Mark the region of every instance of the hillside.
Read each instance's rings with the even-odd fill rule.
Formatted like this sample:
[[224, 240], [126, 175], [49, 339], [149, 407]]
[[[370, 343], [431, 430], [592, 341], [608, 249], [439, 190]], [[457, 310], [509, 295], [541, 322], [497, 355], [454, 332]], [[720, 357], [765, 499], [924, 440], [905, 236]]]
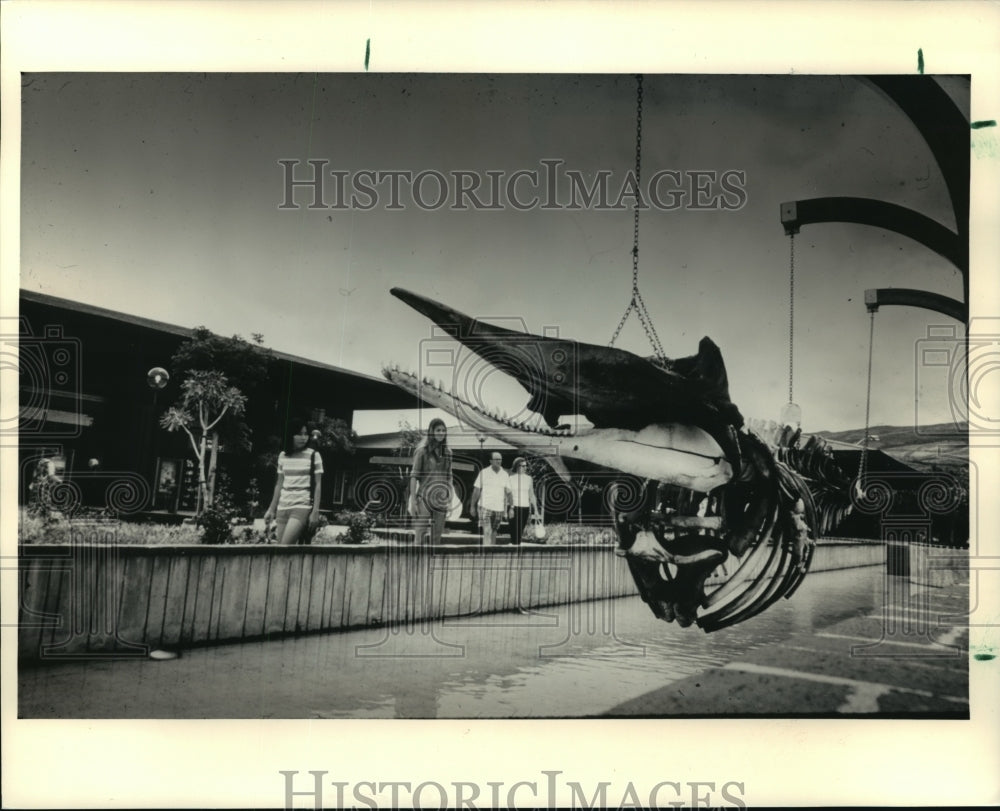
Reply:
[[[968, 445], [967, 433], [969, 424], [940, 423], [933, 425], [919, 427], [880, 425], [872, 426], [869, 430], [870, 435], [879, 439], [871, 445], [887, 452], [894, 447], [911, 447], [933, 445], [959, 446], [966, 449]], [[864, 434], [864, 428], [857, 428], [837, 432], [827, 431], [812, 432], [823, 437], [853, 444], [860, 443]]]
[[[962, 481], [966, 481], [968, 474], [968, 425], [964, 422], [957, 427], [953, 422], [919, 427], [882, 425], [872, 426], [869, 432], [872, 438], [869, 447], [878, 449], [898, 460], [920, 471], [944, 470], [955, 475]], [[814, 433], [825, 438], [858, 445], [864, 434], [863, 428], [840, 431], [819, 431]]]

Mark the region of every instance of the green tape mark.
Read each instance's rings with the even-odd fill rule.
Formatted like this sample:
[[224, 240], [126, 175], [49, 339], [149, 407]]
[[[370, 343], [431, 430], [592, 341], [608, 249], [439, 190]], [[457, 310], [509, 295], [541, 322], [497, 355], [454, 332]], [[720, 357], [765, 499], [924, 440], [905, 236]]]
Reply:
[[917, 68], [919, 73], [922, 74], [924, 73], [924, 60], [923, 56], [922, 49], [918, 49], [918, 63]]
[[364, 67], [367, 72], [369, 67], [370, 53], [370, 37], [366, 41], [366, 45], [364, 63]]
[[995, 658], [994, 654], [978, 653], [974, 655], [973, 659], [980, 661], [987, 661], [992, 660]]
[[985, 120], [979, 121], [971, 122], [970, 127], [973, 129], [979, 129], [989, 127], [996, 127], [998, 123], [994, 120]]

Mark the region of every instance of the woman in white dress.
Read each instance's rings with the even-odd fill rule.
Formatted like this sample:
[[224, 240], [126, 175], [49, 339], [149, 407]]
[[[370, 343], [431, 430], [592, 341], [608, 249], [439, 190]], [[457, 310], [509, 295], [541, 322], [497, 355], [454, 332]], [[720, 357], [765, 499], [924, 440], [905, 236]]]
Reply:
[[509, 479], [509, 484], [512, 501], [512, 515], [510, 527], [512, 544], [518, 545], [522, 542], [525, 528], [531, 515], [537, 515], [538, 509], [532, 477], [527, 473], [527, 466], [524, 458], [518, 457], [513, 462]]

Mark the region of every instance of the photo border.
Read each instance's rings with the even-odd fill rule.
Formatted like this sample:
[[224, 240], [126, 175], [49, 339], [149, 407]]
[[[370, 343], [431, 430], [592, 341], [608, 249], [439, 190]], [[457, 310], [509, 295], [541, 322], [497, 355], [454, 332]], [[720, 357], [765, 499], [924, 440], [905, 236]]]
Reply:
[[[31, 721], [16, 719], [16, 590], [8, 564], [16, 560], [17, 452], [2, 449], [2, 610], [3, 798], [9, 807], [282, 807], [285, 770], [326, 770], [330, 780], [497, 781], [542, 780], [542, 770], [561, 770], [560, 781], [613, 781], [608, 797], [618, 797], [627, 782], [649, 786], [664, 781], [744, 782], [747, 805], [976, 804], [998, 802], [997, 662], [970, 662], [971, 722], [821, 720], [379, 721]], [[14, 1], [0, 7], [3, 123], [2, 149], [0, 315], [16, 316], [19, 258], [20, 72], [79, 70], [447, 72], [916, 73], [919, 53], [928, 73], [972, 74], [972, 120], [998, 119], [1000, 7], [986, 2], [954, 2], [670, 3], [599, 4], [576, 2], [479, 4], [383, 2], [323, 3], [134, 2], [55, 3]], [[995, 127], [973, 130], [972, 186], [970, 312], [985, 317], [998, 301], [995, 270], [1000, 264], [996, 190], [1000, 185], [1000, 135]], [[996, 552], [997, 506], [992, 499], [973, 499], [981, 530], [978, 606], [987, 628], [973, 628], [970, 646], [997, 646], [997, 572], [986, 567]], [[997, 448], [973, 441], [969, 456], [980, 472], [980, 493], [999, 492]], [[6, 396], [3, 409], [17, 408]]]

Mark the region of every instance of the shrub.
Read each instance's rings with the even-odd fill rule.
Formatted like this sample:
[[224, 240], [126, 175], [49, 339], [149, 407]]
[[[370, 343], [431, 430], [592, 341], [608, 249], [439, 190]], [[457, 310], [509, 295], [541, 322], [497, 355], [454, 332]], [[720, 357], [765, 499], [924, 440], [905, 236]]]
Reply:
[[51, 461], [46, 458], [41, 458], [36, 464], [29, 487], [29, 495], [28, 513], [32, 518], [36, 518], [46, 522], [55, 521], [57, 514], [53, 507], [53, 490], [61, 481], [50, 469]]
[[103, 535], [113, 543], [124, 545], [187, 545], [197, 543], [199, 539], [199, 532], [193, 524], [167, 525], [156, 523], [133, 523], [92, 516], [67, 519], [43, 519], [29, 514], [28, 510], [22, 509], [19, 516], [18, 542], [22, 544], [67, 544], [86, 540], [95, 528], [99, 527], [106, 531]]
[[131, 523], [121, 522], [116, 529], [116, 541], [122, 544], [145, 545], [191, 545], [199, 542], [198, 531], [194, 524], [188, 523], [171, 525], [155, 523]]
[[262, 531], [256, 529], [252, 526], [245, 526], [231, 538], [232, 543], [249, 544], [266, 544], [270, 542], [268, 535], [269, 530], [273, 536], [273, 531], [266, 529]]
[[250, 477], [245, 494], [245, 503], [243, 506], [243, 517], [248, 520], [252, 520], [260, 516], [258, 514], [260, 506], [260, 489], [257, 477]]
[[359, 544], [367, 542], [371, 537], [371, 529], [375, 524], [375, 518], [364, 511], [347, 511], [336, 514], [335, 523], [348, 527], [346, 535], [341, 535], [339, 539], [346, 543]]
[[233, 502], [228, 478], [221, 470], [217, 475], [217, 479], [212, 504], [204, 508], [197, 519], [197, 524], [202, 530], [202, 537], [201, 542], [205, 544], [225, 544], [234, 542], [232, 533], [233, 527], [241, 518], [241, 511]]
[[29, 508], [20, 510], [18, 528], [18, 544], [32, 544], [51, 543], [55, 544], [68, 543], [70, 539], [70, 526], [68, 521], [59, 521], [54, 519], [49, 515], [42, 517]]
[[592, 525], [583, 525], [564, 523], [555, 523], [550, 525], [546, 523], [546, 543], [550, 545], [612, 545], [618, 542], [612, 527]]
[[202, 532], [201, 542], [205, 544], [218, 544], [231, 543], [233, 539], [232, 534], [233, 520], [236, 516], [235, 510], [225, 505], [214, 504], [203, 510], [197, 521], [197, 525], [201, 528]]
[[316, 523], [303, 529], [299, 537], [299, 544], [306, 545], [311, 544], [316, 537], [329, 523], [326, 516], [320, 513]]

